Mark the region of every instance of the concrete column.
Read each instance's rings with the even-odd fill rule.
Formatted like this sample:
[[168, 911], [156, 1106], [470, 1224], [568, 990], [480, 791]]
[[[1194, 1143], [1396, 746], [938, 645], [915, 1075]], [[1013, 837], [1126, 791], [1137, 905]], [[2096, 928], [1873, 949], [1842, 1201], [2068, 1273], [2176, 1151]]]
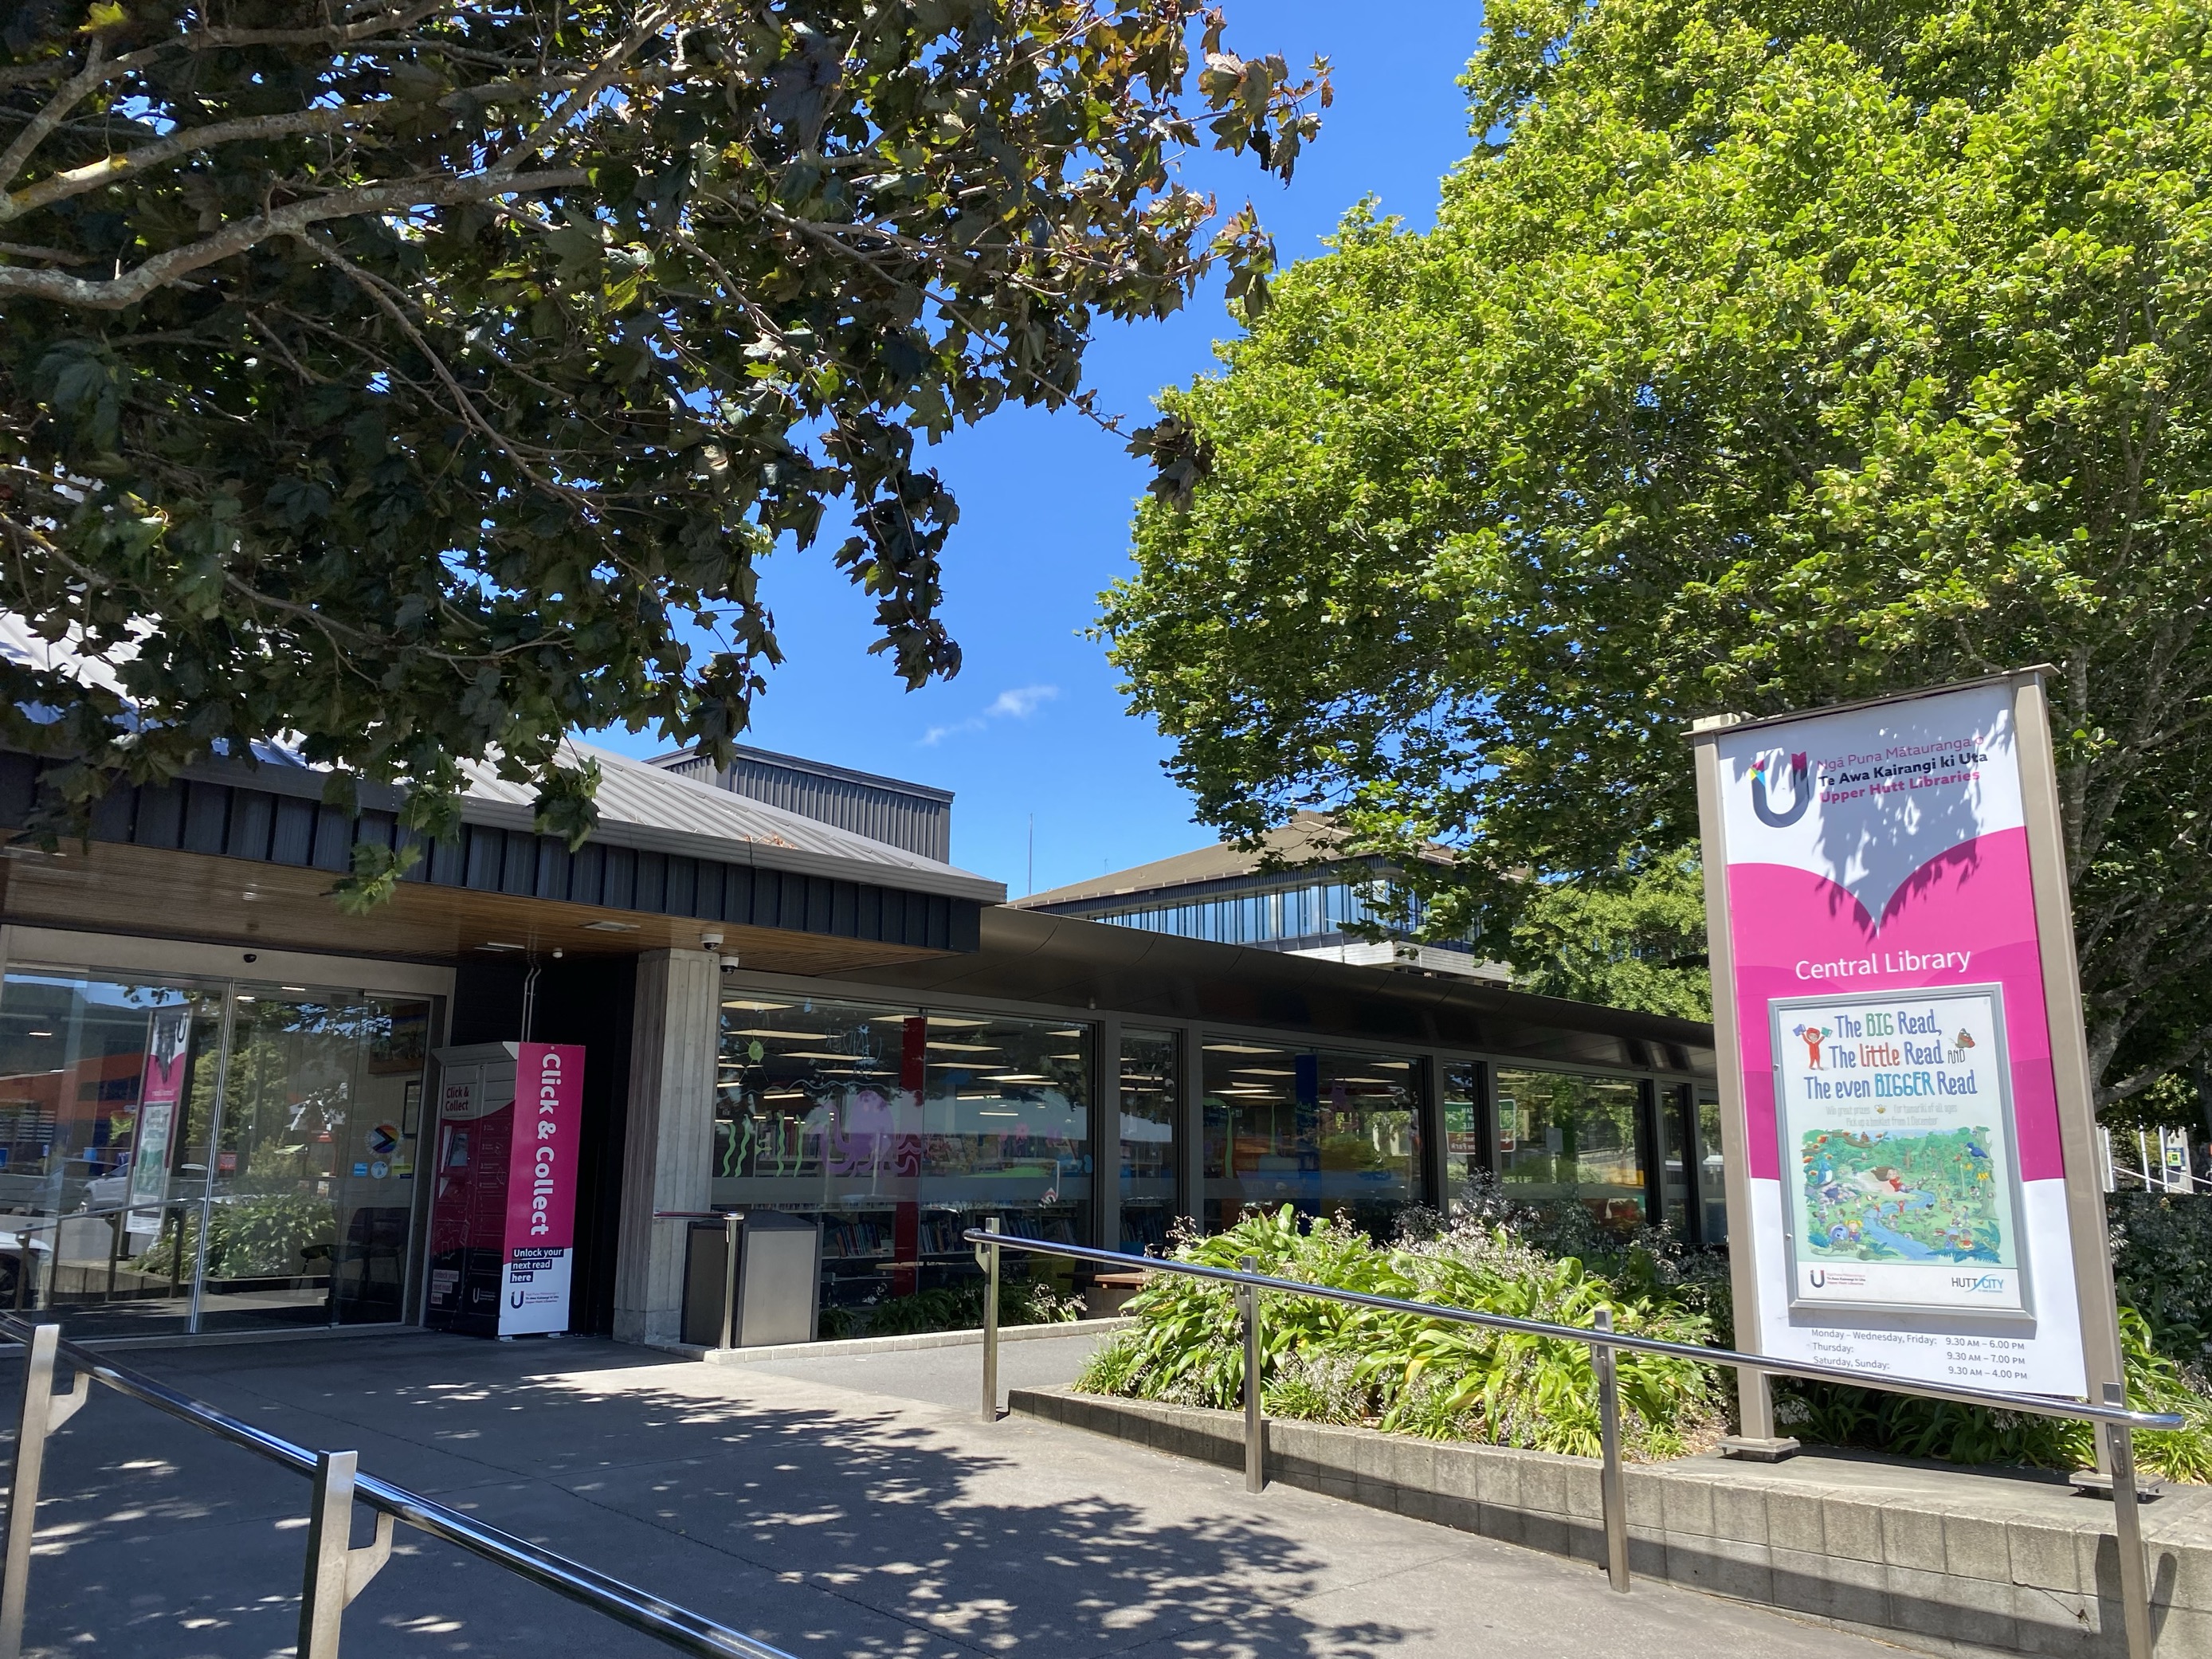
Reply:
[[638, 957], [619, 1232], [614, 1335], [625, 1342], [675, 1342], [681, 1334], [685, 1224], [653, 1219], [655, 1210], [703, 1210], [708, 1204], [719, 1009], [720, 957], [704, 951], [665, 950], [645, 952]]

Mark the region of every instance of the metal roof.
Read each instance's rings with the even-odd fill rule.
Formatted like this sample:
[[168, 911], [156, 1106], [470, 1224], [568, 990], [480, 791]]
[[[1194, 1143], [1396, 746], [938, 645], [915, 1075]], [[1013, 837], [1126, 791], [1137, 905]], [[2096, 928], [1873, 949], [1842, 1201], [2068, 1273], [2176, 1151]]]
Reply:
[[[603, 777], [597, 799], [601, 821], [592, 839], [609, 844], [717, 858], [991, 902], [1005, 899], [1004, 884], [957, 867], [571, 738], [562, 745], [570, 760], [597, 760]], [[327, 769], [310, 764], [289, 743], [255, 743], [252, 764], [219, 757], [186, 769], [186, 775], [235, 785], [249, 776], [254, 787], [283, 793], [319, 796]], [[0, 653], [33, 666], [71, 673], [84, 682], [121, 692], [108, 665], [81, 657], [68, 643], [44, 641], [18, 616], [0, 611]], [[504, 780], [486, 763], [463, 763], [468, 780], [463, 818], [511, 830], [532, 827], [534, 793], [527, 784]], [[401, 799], [395, 790], [363, 786], [362, 804], [390, 811]]]
[[[732, 745], [735, 756], [821, 777], [906, 794], [948, 805], [956, 798], [953, 790], [748, 745]], [[647, 763], [654, 767], [672, 769], [691, 762], [712, 769], [696, 745], [652, 757]]]
[[739, 745], [727, 767], [718, 769], [695, 748], [653, 757], [649, 764], [873, 840], [886, 842], [936, 861], [950, 861], [952, 792]]

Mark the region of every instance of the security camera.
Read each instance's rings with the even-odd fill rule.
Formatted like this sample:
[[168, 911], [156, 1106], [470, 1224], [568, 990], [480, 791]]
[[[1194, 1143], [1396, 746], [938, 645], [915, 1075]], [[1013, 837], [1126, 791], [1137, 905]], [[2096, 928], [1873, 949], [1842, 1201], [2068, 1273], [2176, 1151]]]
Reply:
[[243, 954], [243, 959], [246, 963], [252, 963], [258, 961], [258, 953], [247, 952]]
[[739, 966], [738, 958], [733, 955], [723, 959], [720, 964], [720, 971], [726, 973], [736, 970]]
[[701, 945], [703, 949], [712, 951], [718, 951], [723, 943], [724, 936], [720, 931], [705, 931], [701, 935]]

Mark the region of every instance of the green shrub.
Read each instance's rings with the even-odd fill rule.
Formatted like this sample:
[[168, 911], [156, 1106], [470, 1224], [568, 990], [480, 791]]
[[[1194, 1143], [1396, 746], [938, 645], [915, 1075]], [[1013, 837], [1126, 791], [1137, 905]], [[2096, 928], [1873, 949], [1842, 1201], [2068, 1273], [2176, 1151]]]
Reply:
[[[1775, 1385], [1777, 1420], [1792, 1434], [1811, 1443], [1867, 1448], [1901, 1455], [1962, 1464], [2014, 1464], [2064, 1470], [2094, 1466], [2094, 1430], [2087, 1423], [1963, 1405], [1846, 1386], [1777, 1380]], [[2201, 1482], [2212, 1480], [2212, 1403], [2203, 1382], [2154, 1345], [2150, 1323], [2132, 1307], [2122, 1307], [2119, 1316], [2129, 1405], [2138, 1410], [2177, 1412], [2188, 1420], [2181, 1430], [2139, 1431], [2134, 1440], [2140, 1467], [2166, 1479]]]
[[[889, 1335], [975, 1328], [982, 1324], [984, 1282], [981, 1278], [891, 1298], [861, 1310], [824, 1310], [822, 1335]], [[1002, 1279], [1000, 1289], [1000, 1322], [1006, 1326], [1071, 1322], [1081, 1316], [1080, 1299], [1059, 1297], [1048, 1284]], [[832, 1313], [842, 1316], [834, 1334], [830, 1326]]]
[[2145, 1193], [2107, 1194], [2115, 1277], [2120, 1299], [2143, 1315], [2158, 1351], [2186, 1364], [2201, 1366], [2212, 1358], [2212, 1197]]
[[[1279, 1295], [1262, 1298], [1262, 1402], [1275, 1414], [1309, 1420], [1368, 1423], [1390, 1431], [1594, 1455], [1600, 1444], [1595, 1380], [1586, 1345], [1513, 1334], [1411, 1315]], [[1710, 1340], [1710, 1321], [1676, 1298], [1648, 1297], [1571, 1259], [1553, 1261], [1501, 1230], [1468, 1224], [1427, 1240], [1380, 1249], [1357, 1228], [1320, 1221], [1304, 1230], [1289, 1206], [1274, 1214], [1249, 1214], [1225, 1233], [1179, 1241], [1178, 1259], [1231, 1268], [1246, 1254], [1273, 1277], [1571, 1325], [1588, 1325], [1598, 1306], [1610, 1306], [1618, 1329], [1693, 1344]], [[1126, 1307], [1139, 1323], [1097, 1354], [1076, 1386], [1089, 1391], [1226, 1408], [1242, 1399], [1243, 1356], [1233, 1295], [1227, 1286], [1160, 1274]], [[1718, 1379], [1708, 1368], [1678, 1359], [1624, 1353], [1619, 1361], [1625, 1447], [1632, 1457], [1671, 1457], [1716, 1437], [1723, 1420]]]
[[[330, 1200], [295, 1190], [239, 1193], [210, 1206], [206, 1273], [210, 1279], [289, 1277], [326, 1270], [336, 1231]], [[197, 1210], [173, 1211], [174, 1223], [131, 1265], [138, 1271], [152, 1274], [189, 1276], [197, 1250], [200, 1217]]]

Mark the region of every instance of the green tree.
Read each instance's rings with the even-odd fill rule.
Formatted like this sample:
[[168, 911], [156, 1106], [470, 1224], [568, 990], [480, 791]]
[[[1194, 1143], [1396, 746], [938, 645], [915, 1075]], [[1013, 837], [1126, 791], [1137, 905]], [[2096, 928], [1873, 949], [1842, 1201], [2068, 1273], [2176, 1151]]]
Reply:
[[[337, 776], [407, 784], [412, 828], [447, 824], [469, 761], [535, 786], [546, 827], [580, 836], [592, 823], [592, 769], [562, 755], [564, 732], [619, 722], [722, 749], [740, 729], [778, 647], [753, 565], [779, 536], [808, 544], [836, 500], [857, 526], [834, 556], [875, 601], [880, 650], [910, 686], [958, 668], [938, 605], [953, 500], [914, 448], [1006, 403], [1083, 406], [1082, 357], [1094, 319], [1165, 315], [1219, 262], [1233, 301], [1256, 313], [1273, 255], [1249, 207], [1227, 217], [1179, 180], [1178, 154], [1211, 143], [1286, 179], [1328, 98], [1324, 68], [1297, 84], [1279, 57], [1239, 58], [1195, 0], [605, 0], [605, 3], [100, 0], [88, 11], [53, 0], [11, 9], [0, 34], [0, 602], [83, 665], [0, 662], [0, 738], [58, 756], [41, 829], [70, 824], [117, 778], [162, 779], [194, 759], [285, 735]], [[373, 900], [407, 854], [361, 848], [353, 892]]]
[[1518, 903], [1510, 933], [1510, 960], [1517, 989], [1697, 1020], [1711, 1018], [1711, 981], [1705, 950], [1703, 876], [1694, 849], [1625, 864], [1602, 879], [1565, 879], [1536, 883]]
[[2212, 57], [2203, 0], [2094, 0], [2002, 6], [1975, 0], [1498, 0], [1468, 76], [1478, 148], [1448, 181], [1437, 229], [1419, 236], [1355, 210], [1328, 256], [1290, 272], [1269, 314], [1221, 352], [1226, 372], [1164, 395], [1153, 444], [1180, 471], [1137, 518], [1135, 575], [1105, 596], [1102, 625], [1137, 706], [1158, 719], [1207, 820], [1248, 836], [1295, 804], [1336, 807], [1360, 844], [1383, 852], [1437, 838], [1462, 849], [1435, 927], [1479, 920], [1509, 956], [1520, 869], [1593, 880], [1694, 836], [1685, 722], [1710, 711], [1766, 714], [2047, 660], [2093, 1054], [2106, 1099], [2130, 1097], [2203, 1051], [2212, 1028], [2212, 638], [2207, 635], [2212, 389]]

